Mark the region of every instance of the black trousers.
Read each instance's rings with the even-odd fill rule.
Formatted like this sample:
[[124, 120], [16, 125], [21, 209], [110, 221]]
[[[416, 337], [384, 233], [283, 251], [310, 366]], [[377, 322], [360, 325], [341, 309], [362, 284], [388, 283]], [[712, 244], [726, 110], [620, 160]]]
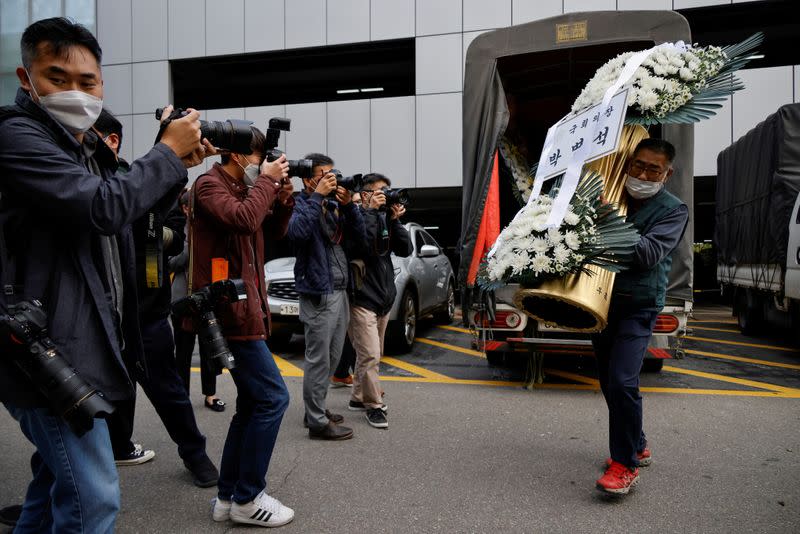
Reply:
[[598, 368], [599, 382], [608, 407], [609, 419], [609, 444], [612, 459], [629, 467], [639, 466], [636, 454], [644, 449], [647, 443], [643, 427], [643, 416], [642, 399], [639, 389], [639, 378], [644, 358], [655, 323], [657, 311], [633, 307], [623, 301], [612, 300], [607, 329], [592, 337]]
[[[135, 378], [156, 410], [172, 440], [177, 444], [179, 456], [191, 464], [205, 456], [205, 438], [198, 429], [193, 409], [186, 389], [178, 374], [175, 363], [173, 335], [168, 320], [164, 318], [141, 326], [145, 358], [148, 372], [146, 376], [134, 369], [129, 371]], [[108, 427], [115, 458], [125, 456], [133, 450], [132, 438], [135, 410], [135, 398], [115, 404], [116, 410], [108, 419]]]
[[[190, 391], [190, 376], [192, 360], [195, 344], [196, 334], [191, 332], [187, 332], [181, 329], [181, 320], [171, 317], [173, 327], [175, 344], [175, 356], [177, 371], [186, 389], [187, 393]], [[217, 372], [215, 368], [209, 360], [201, 346], [200, 351], [201, 389], [204, 396], [214, 396], [216, 393], [216, 380]]]
[[346, 336], [339, 363], [333, 375], [338, 378], [347, 378], [351, 373], [351, 369], [355, 368], [356, 354], [354, 348], [348, 336]]

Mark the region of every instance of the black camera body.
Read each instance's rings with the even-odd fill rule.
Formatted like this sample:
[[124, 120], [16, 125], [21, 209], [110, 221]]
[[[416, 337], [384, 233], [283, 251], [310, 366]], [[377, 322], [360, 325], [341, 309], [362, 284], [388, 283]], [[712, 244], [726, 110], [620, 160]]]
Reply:
[[[202, 138], [206, 138], [215, 147], [235, 153], [246, 154], [252, 154], [251, 146], [253, 134], [252, 129], [252, 122], [239, 119], [228, 119], [223, 121], [200, 121]], [[188, 114], [186, 110], [177, 107], [163, 123], [157, 138], [158, 142], [169, 123]], [[163, 113], [163, 108], [156, 108], [155, 113], [156, 119], [160, 120]]]
[[47, 316], [39, 300], [25, 301], [9, 307], [9, 315], [0, 315], [0, 347], [10, 354], [16, 366], [27, 376], [48, 400], [53, 410], [67, 422], [71, 430], [79, 437], [94, 427], [93, 418], [110, 415], [115, 409], [104, 397], [102, 393], [87, 383], [63, 357], [59, 354], [47, 333]]
[[388, 186], [381, 189], [385, 196], [386, 200], [385, 206], [387, 209], [393, 205], [398, 204], [404, 206], [409, 203], [409, 199], [407, 191], [404, 189], [392, 189]]
[[[281, 157], [284, 153], [277, 148], [279, 141], [281, 131], [290, 131], [291, 119], [274, 117], [269, 120], [264, 147], [264, 153], [268, 162], [272, 162]], [[296, 176], [302, 178], [309, 178], [313, 176], [313, 161], [309, 159], [302, 159], [298, 160], [287, 160], [289, 167], [289, 176]]]
[[[327, 172], [335, 175], [337, 182], [337, 187], [342, 187], [352, 193], [361, 191], [363, 187], [363, 181], [362, 174], [355, 174], [351, 176], [343, 176], [340, 170], [334, 168]], [[330, 196], [335, 196], [336, 191], [333, 191]]]
[[226, 343], [214, 311], [218, 304], [247, 299], [244, 282], [240, 279], [225, 279], [213, 283], [194, 292], [190, 295], [173, 303], [172, 310], [178, 316], [194, 316], [198, 322], [198, 336], [202, 349], [207, 351], [211, 360], [220, 367], [230, 369], [235, 368], [235, 360]]

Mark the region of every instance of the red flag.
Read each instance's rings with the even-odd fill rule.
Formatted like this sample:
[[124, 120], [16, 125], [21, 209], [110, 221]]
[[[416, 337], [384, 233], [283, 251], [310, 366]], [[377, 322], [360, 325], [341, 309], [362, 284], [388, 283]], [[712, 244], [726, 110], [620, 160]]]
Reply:
[[483, 213], [470, 266], [468, 273], [467, 282], [468, 286], [474, 286], [480, 264], [486, 254], [491, 248], [499, 235], [500, 231], [499, 179], [499, 156], [496, 150], [494, 157], [490, 182]]

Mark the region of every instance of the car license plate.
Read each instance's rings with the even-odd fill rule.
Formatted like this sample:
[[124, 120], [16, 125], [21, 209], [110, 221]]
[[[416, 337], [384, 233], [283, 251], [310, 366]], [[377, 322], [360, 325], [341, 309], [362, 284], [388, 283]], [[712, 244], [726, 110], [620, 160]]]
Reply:
[[282, 315], [299, 315], [299, 304], [283, 304], [280, 308]]

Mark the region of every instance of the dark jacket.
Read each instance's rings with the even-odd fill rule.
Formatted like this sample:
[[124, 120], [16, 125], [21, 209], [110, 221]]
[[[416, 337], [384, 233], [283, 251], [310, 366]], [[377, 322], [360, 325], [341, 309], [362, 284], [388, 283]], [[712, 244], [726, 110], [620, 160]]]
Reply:
[[[186, 219], [174, 199], [171, 208], [166, 214], [162, 209], [152, 209], [134, 223], [133, 232], [136, 252], [137, 280], [137, 287], [139, 295], [139, 311], [142, 324], [146, 324], [169, 317], [171, 309], [172, 295], [169, 262], [170, 257], [180, 255], [184, 249]], [[171, 241], [166, 245], [163, 236], [165, 227], [172, 233]]]
[[613, 295], [619, 299], [637, 308], [659, 310], [664, 307], [668, 280], [668, 276], [672, 263], [671, 254], [680, 242], [686, 229], [688, 218], [688, 208], [681, 200], [662, 188], [659, 193], [643, 202], [630, 202], [627, 219], [639, 232], [641, 236], [635, 248], [632, 264], [629, 269], [621, 272], [616, 276]]
[[[330, 256], [333, 252], [328, 236], [324, 232], [322, 217], [322, 205], [324, 197], [316, 192], [309, 194], [305, 190], [297, 196], [295, 209], [290, 221], [287, 235], [295, 250], [296, 261], [294, 269], [296, 290], [301, 294], [312, 295], [332, 294], [334, 284], [333, 273], [330, 267]], [[349, 258], [353, 247], [360, 247], [366, 238], [363, 218], [359, 209], [352, 202], [341, 208], [339, 216], [339, 224], [343, 230], [343, 239], [341, 244]]]
[[[0, 130], [0, 227], [6, 242], [0, 275], [5, 279], [12, 262], [18, 269], [13, 281], [17, 287], [14, 296], [0, 296], [0, 308], [20, 300], [39, 299], [47, 312], [49, 335], [59, 352], [89, 383], [103, 391], [110, 400], [118, 400], [132, 396], [133, 389], [123, 363], [121, 347], [123, 343], [129, 359], [141, 362], [143, 350], [139, 330], [133, 242], [129, 225], [158, 200], [174, 190], [176, 196], [187, 180], [187, 173], [180, 159], [165, 145], [157, 144], [143, 157], [134, 162], [129, 174], [117, 174], [114, 154], [91, 132], [86, 133], [83, 146], [21, 89], [15, 101], [26, 115], [5, 119]], [[96, 253], [103, 236], [115, 236], [118, 247], [123, 291], [123, 305], [121, 322], [112, 306], [103, 282], [106, 272]], [[0, 399], [22, 406], [42, 405], [44, 400], [8, 359], [0, 359]], [[88, 171], [89, 157], [99, 166], [100, 176]]]
[[395, 273], [391, 258], [391, 252], [400, 257], [407, 257], [412, 253], [412, 247], [410, 237], [404, 226], [396, 219], [390, 221], [388, 212], [372, 209], [363, 210], [367, 239], [360, 256], [365, 261], [365, 275], [362, 287], [354, 291], [353, 305], [362, 307], [374, 312], [379, 316], [385, 315], [390, 311], [396, 297]]
[[246, 286], [247, 299], [221, 306], [217, 313], [225, 338], [240, 340], [266, 340], [271, 327], [265, 286], [264, 265], [265, 238], [277, 240], [285, 235], [294, 204], [293, 197], [281, 189], [279, 184], [267, 176], [260, 176], [252, 188], [227, 174], [220, 164], [215, 164], [208, 173], [199, 177], [193, 187], [193, 215], [190, 227], [191, 266], [190, 291], [202, 288], [212, 282], [212, 258], [224, 258], [229, 262], [228, 273], [230, 279], [241, 278]]

